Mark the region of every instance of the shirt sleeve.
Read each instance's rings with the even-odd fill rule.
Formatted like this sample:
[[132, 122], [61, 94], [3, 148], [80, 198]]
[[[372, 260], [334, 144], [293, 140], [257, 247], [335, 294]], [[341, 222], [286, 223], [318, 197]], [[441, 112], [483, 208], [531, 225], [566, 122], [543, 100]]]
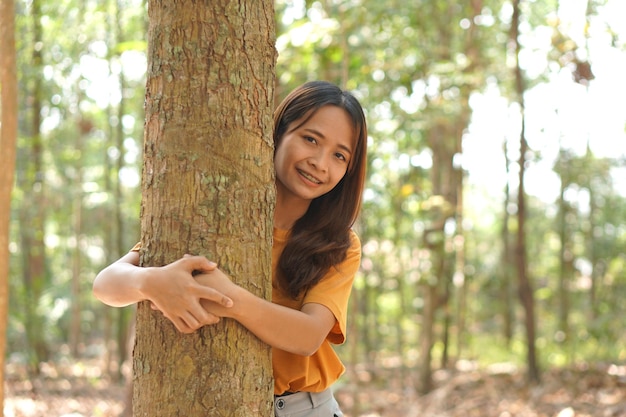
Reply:
[[318, 284], [311, 288], [304, 297], [303, 304], [310, 303], [315, 303], [323, 305], [329, 309], [335, 317], [336, 321], [327, 338], [331, 343], [338, 344], [344, 343], [346, 333], [348, 304], [351, 291], [355, 276], [360, 266], [361, 256], [361, 244], [357, 235], [351, 230], [351, 245], [347, 253], [346, 259], [341, 263], [331, 268]]

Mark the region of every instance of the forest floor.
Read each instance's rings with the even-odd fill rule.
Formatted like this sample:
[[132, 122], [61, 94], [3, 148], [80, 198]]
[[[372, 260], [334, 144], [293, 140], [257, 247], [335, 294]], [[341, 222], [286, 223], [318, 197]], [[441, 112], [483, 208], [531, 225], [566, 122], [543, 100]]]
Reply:
[[[367, 370], [358, 368], [350, 370], [338, 385], [335, 395], [347, 417], [588, 417], [626, 417], [626, 366], [599, 365], [591, 367], [543, 371], [541, 384], [528, 386], [522, 373], [508, 365], [479, 370], [467, 365], [461, 370], [435, 372], [435, 386], [429, 394], [420, 396], [415, 393], [414, 373], [408, 370], [388, 369]], [[123, 383], [112, 383], [102, 375], [100, 366], [96, 363], [77, 362], [42, 366], [41, 376], [30, 380], [24, 368], [8, 363], [6, 371], [4, 417], [122, 417], [128, 390]]]

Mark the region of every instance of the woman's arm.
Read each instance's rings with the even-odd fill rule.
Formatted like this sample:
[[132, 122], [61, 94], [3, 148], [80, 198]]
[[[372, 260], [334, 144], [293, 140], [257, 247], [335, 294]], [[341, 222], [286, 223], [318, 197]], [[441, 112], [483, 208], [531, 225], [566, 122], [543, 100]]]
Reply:
[[170, 320], [180, 332], [190, 333], [207, 324], [213, 324], [219, 321], [219, 317], [205, 310], [200, 303], [201, 299], [209, 300], [223, 307], [226, 311], [232, 304], [232, 300], [215, 289], [201, 285], [194, 279], [192, 273], [196, 271], [210, 271], [215, 268], [215, 264], [203, 257], [186, 255], [182, 258], [172, 263], [162, 267], [139, 267], [139, 253], [133, 251], [125, 255], [117, 261], [102, 270], [96, 277], [93, 283], [93, 293], [100, 301], [111, 306], [118, 307], [129, 305], [144, 300], [148, 300]]
[[202, 301], [202, 305], [210, 312], [216, 315], [235, 319], [263, 341], [273, 347], [293, 353], [305, 356], [309, 356], [316, 352], [333, 327], [336, 319], [331, 311], [326, 307], [320, 304], [312, 303], [305, 304], [300, 311], [276, 304], [258, 297], [232, 282], [219, 268], [204, 274], [195, 277], [199, 283], [212, 287], [230, 297], [233, 301], [233, 307], [227, 309], [208, 301]]

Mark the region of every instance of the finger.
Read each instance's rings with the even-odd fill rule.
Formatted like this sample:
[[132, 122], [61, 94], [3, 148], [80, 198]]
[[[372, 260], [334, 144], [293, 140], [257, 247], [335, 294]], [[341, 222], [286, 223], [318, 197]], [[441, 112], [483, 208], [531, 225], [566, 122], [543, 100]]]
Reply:
[[207, 311], [202, 308], [201, 307], [195, 316], [199, 321], [200, 323], [198, 327], [198, 328], [203, 326], [206, 325], [212, 325], [220, 322], [221, 318], [221, 317]]
[[198, 328], [208, 324], [214, 324], [218, 323], [221, 319], [221, 317], [215, 314], [210, 312], [204, 308], [202, 304], [198, 304], [188, 312], [199, 322]]
[[[181, 318], [181, 332], [186, 334], [190, 334], [194, 332], [203, 325], [200, 324], [192, 318], [188, 318], [184, 319]], [[197, 323], [194, 325], [190, 324], [192, 323]]]
[[171, 320], [174, 325], [179, 332], [187, 334], [192, 332], [193, 330], [190, 329], [183, 320], [177, 319], [179, 320]]
[[189, 328], [185, 322], [185, 321], [181, 319], [178, 315], [172, 316], [168, 314], [163, 313], [163, 316], [169, 320], [175, 327], [179, 332], [188, 334], [189, 333], [193, 332], [193, 330]]
[[210, 271], [214, 270], [218, 265], [214, 262], [210, 261], [206, 258], [202, 256], [194, 256], [188, 255], [190, 256], [184, 256], [182, 260], [185, 264], [185, 268], [190, 271]]
[[197, 318], [193, 315], [191, 313], [184, 318], [183, 320], [186, 326], [190, 330], [186, 333], [190, 333], [196, 331], [206, 325], [211, 325], [219, 323], [221, 319], [220, 317], [202, 310], [204, 314]]
[[233, 300], [227, 296], [216, 290], [212, 288], [204, 286], [197, 287], [197, 294], [200, 298], [209, 300], [219, 304], [225, 307], [233, 307]]
[[185, 327], [179, 331], [183, 332], [182, 333], [186, 334], [190, 334], [194, 332], [195, 330], [195, 329], [187, 327]]
[[219, 323], [221, 320], [222, 319], [218, 316], [212, 314], [208, 314], [208, 319], [203, 322], [207, 325], [211, 325]]

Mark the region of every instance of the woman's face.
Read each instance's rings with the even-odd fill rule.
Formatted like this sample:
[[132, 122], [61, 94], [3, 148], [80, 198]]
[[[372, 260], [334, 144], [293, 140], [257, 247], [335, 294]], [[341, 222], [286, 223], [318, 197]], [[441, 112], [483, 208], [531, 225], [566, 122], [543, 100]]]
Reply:
[[345, 110], [339, 107], [328, 105], [320, 108], [303, 124], [300, 118], [289, 125], [277, 148], [274, 159], [276, 174], [277, 192], [279, 197], [284, 198], [306, 200], [310, 201], [325, 194], [333, 189], [345, 175], [354, 151], [353, 137], [354, 133], [350, 117]]

